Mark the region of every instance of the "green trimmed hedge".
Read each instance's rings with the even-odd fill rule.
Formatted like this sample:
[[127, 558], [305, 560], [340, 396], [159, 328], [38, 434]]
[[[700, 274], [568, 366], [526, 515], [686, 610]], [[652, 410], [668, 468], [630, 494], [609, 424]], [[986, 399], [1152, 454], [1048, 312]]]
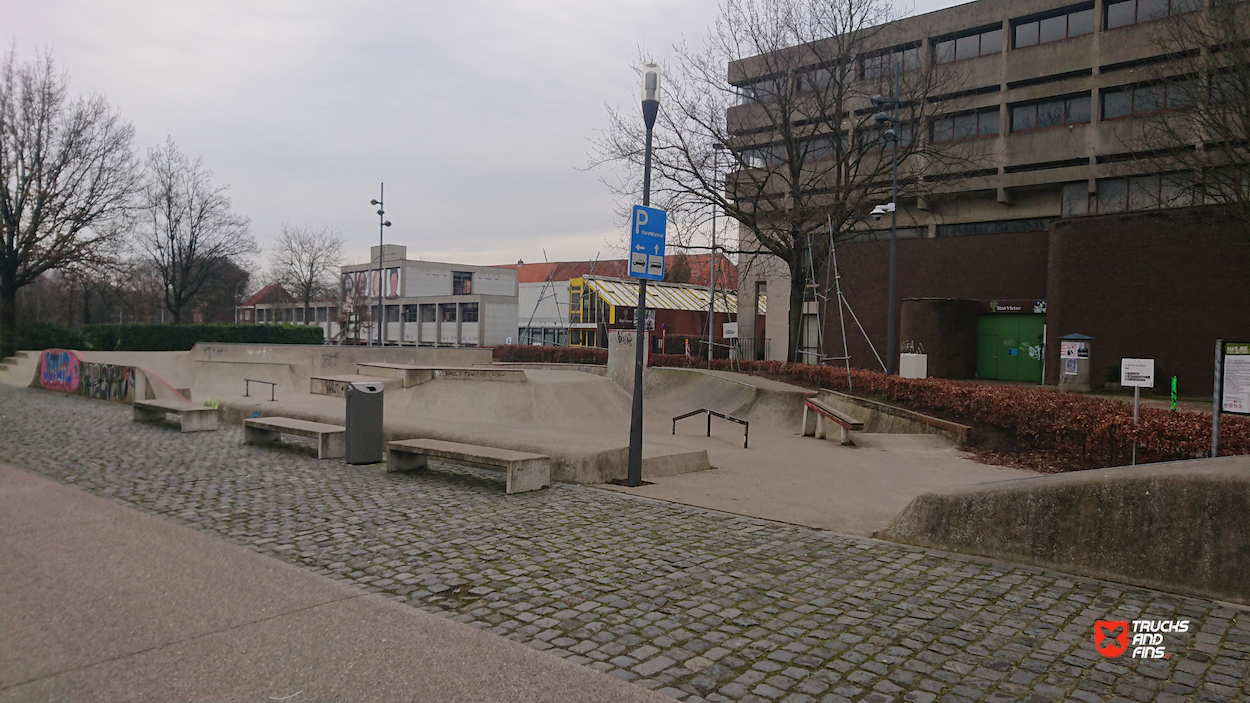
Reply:
[[53, 348], [95, 351], [188, 351], [197, 343], [305, 344], [324, 344], [324, 331], [317, 325], [208, 324], [104, 324], [88, 325], [81, 329], [46, 323], [26, 323], [21, 326], [16, 337], [16, 349], [39, 350]]
[[324, 344], [324, 330], [319, 325], [221, 324], [136, 324], [113, 324], [87, 325], [83, 331], [83, 337], [88, 349], [103, 351], [188, 351], [197, 343], [305, 344]]

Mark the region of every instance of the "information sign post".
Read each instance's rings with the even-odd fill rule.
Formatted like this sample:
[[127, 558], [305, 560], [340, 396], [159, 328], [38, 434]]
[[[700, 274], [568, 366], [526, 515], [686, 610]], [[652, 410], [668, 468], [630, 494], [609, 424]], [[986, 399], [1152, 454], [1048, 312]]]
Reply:
[[[1140, 388], [1145, 387], [1150, 388], [1154, 387], [1154, 359], [1144, 359], [1124, 358], [1121, 362], [1121, 386], [1132, 386], [1134, 390], [1134, 427], [1138, 425], [1139, 417]], [[1134, 439], [1132, 450], [1132, 465], [1135, 465], [1137, 443]]]

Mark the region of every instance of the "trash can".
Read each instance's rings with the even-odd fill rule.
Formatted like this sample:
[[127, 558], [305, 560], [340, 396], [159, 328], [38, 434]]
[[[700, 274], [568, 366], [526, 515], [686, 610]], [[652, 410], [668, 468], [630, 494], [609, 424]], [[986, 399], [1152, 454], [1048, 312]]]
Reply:
[[384, 441], [383, 436], [383, 383], [373, 383], [352, 383], [347, 386], [346, 395], [345, 464], [369, 464], [383, 462]]

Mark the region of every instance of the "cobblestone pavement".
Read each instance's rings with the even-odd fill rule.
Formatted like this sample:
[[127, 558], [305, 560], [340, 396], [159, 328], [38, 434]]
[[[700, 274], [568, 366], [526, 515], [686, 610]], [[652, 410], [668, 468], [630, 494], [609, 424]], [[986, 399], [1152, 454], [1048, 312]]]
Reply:
[[[0, 459], [338, 578], [686, 701], [1033, 701], [1225, 701], [1250, 699], [1245, 673], [1250, 646], [1250, 617], [1220, 604], [1080, 578], [567, 485], [509, 497], [496, 473], [438, 465], [422, 474], [397, 474], [314, 459], [302, 448], [239, 446], [240, 428], [184, 435], [169, 427], [132, 423], [128, 406], [0, 385]], [[1166, 636], [1169, 660], [1106, 659], [1095, 651], [1091, 636], [1095, 619], [1191, 619], [1190, 633]]]

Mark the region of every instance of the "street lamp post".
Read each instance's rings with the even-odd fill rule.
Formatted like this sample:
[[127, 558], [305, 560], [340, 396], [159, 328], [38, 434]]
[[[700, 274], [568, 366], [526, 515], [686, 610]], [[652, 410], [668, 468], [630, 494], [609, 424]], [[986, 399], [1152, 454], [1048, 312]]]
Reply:
[[893, 97], [874, 96], [871, 101], [876, 105], [891, 105], [892, 116], [881, 112], [877, 113], [874, 118], [878, 124], [890, 123], [894, 125], [883, 134], [883, 138], [893, 141], [892, 187], [891, 200], [887, 208], [891, 216], [891, 227], [889, 257], [889, 280], [887, 326], [887, 364], [886, 372], [891, 375], [896, 372], [897, 330], [896, 290], [897, 284], [897, 217], [898, 181], [899, 119], [898, 114], [900, 105], [901, 63], [895, 63], [895, 84]]
[[[708, 368], [711, 368], [713, 357], [714, 327], [714, 301], [716, 289], [716, 218], [719, 207], [714, 203], [712, 218], [711, 247], [710, 258], [710, 290], [708, 328]], [[715, 187], [719, 172], [718, 158], [721, 150], [725, 148], [724, 144], [718, 142], [713, 144], [713, 186]]]
[[[642, 485], [642, 448], [644, 345], [648, 343], [645, 333], [645, 303], [647, 284], [646, 279], [640, 279], [636, 313], [635, 370], [627, 476], [627, 486], [637, 487]], [[643, 206], [647, 208], [650, 204], [650, 186], [653, 127], [658, 114], [660, 91], [660, 66], [652, 61], [643, 66], [642, 97], [642, 110], [646, 127], [644, 161]]]
[[[384, 346], [383, 339], [384, 319], [383, 296], [384, 289], [383, 272], [383, 236], [384, 228], [391, 226], [391, 222], [384, 219], [384, 181], [380, 186], [380, 194], [379, 199], [371, 200], [371, 204], [378, 207], [377, 213], [379, 217], [378, 291], [378, 313], [377, 318], [379, 347]], [[371, 347], [371, 337], [368, 343]]]

